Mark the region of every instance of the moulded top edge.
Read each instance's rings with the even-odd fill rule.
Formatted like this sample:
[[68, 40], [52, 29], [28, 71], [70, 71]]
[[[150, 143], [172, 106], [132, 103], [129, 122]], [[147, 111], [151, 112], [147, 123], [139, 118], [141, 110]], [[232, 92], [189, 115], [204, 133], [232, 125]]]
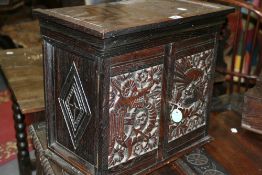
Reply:
[[234, 8], [222, 5], [192, 0], [132, 0], [128, 1], [123, 1], [108, 3], [104, 3], [96, 5], [91, 5], [50, 9], [45, 10], [39, 9], [34, 10], [34, 13], [40, 18], [44, 17], [50, 21], [54, 20], [56, 22], [69, 27], [74, 28], [98, 37], [105, 38], [113, 37], [134, 32], [146, 30], [150, 28], [159, 28], [164, 26], [167, 24], [171, 25], [173, 24], [179, 24], [179, 22], [188, 18], [196, 17], [198, 19], [202, 17], [205, 17], [209, 14], [226, 14], [232, 12]]

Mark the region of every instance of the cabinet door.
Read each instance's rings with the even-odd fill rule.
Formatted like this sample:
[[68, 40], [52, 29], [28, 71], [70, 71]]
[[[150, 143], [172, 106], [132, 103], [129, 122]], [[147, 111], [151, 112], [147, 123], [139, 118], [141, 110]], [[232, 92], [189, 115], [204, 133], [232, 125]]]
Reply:
[[173, 44], [171, 47], [172, 51], [170, 57], [171, 70], [168, 78], [167, 107], [168, 109], [166, 115], [166, 133], [167, 157], [185, 148], [189, 147], [205, 138], [207, 135], [207, 121], [209, 98], [212, 91], [212, 85], [213, 83], [211, 77], [213, 71], [214, 55], [214, 50], [215, 46], [214, 37], [210, 36], [211, 40], [205, 37], [201, 37], [194, 39]]
[[[109, 91], [109, 129], [108, 166], [109, 172], [120, 171], [124, 174], [127, 169], [128, 173], [140, 171], [156, 162], [159, 137], [159, 124], [161, 105], [162, 81], [162, 76], [164, 52], [164, 47], [160, 46], [115, 57], [111, 59], [111, 67]], [[132, 170], [128, 170], [128, 169], [132, 166]]]

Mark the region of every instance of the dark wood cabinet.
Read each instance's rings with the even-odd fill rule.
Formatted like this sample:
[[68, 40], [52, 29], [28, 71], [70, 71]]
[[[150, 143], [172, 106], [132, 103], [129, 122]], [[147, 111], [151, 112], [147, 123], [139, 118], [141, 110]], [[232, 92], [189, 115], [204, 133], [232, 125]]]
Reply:
[[216, 54], [218, 31], [226, 15], [234, 10], [229, 7], [197, 1], [177, 1], [171, 0], [159, 1], [155, 0], [151, 1], [142, 0], [140, 1], [128, 1], [86, 6], [72, 7], [48, 10], [36, 10], [35, 14], [39, 17], [43, 39], [45, 74], [45, 93], [46, 113], [48, 129], [48, 146], [52, 153], [61, 159], [53, 158], [53, 162], [61, 165], [60, 159], [65, 161], [83, 173], [98, 174], [124, 174], [145, 173], [168, 162], [175, 155], [209, 139], [207, 131], [209, 100], [212, 90], [212, 79]]

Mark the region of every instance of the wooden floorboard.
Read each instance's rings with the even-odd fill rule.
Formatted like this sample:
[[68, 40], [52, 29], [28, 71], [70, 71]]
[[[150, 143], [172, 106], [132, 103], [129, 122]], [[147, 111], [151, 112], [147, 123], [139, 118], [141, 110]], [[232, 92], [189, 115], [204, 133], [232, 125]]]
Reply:
[[[227, 111], [222, 113], [213, 113], [210, 120], [209, 133], [215, 139], [209, 143], [205, 145], [205, 148], [212, 157], [216, 160], [231, 174], [240, 175], [240, 174], [247, 175], [262, 175], [262, 135], [256, 134], [241, 128], [241, 116], [234, 112]], [[231, 128], [236, 128], [238, 132], [234, 133], [231, 132]]]

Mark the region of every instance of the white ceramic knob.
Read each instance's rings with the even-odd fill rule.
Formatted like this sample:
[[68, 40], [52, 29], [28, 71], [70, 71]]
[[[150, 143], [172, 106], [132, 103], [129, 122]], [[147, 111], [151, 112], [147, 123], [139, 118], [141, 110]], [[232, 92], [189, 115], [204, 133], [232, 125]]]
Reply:
[[178, 109], [174, 109], [171, 114], [171, 117], [173, 121], [177, 123], [181, 121], [183, 117], [183, 116], [182, 112]]

